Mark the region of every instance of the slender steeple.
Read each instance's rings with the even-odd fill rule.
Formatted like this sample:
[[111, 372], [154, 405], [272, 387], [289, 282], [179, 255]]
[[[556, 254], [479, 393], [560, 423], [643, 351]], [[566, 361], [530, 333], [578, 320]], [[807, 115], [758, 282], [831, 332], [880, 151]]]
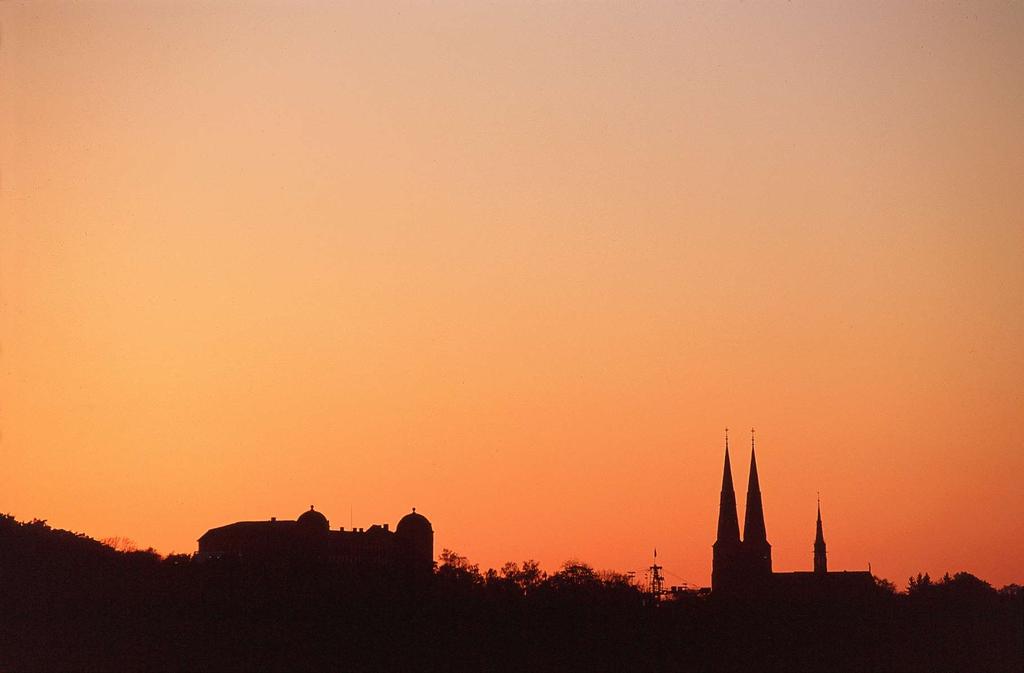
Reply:
[[736, 501], [731, 471], [728, 438], [728, 432], [726, 428], [725, 443], [725, 456], [718, 523], [717, 538], [713, 545], [712, 590], [730, 592], [736, 589], [742, 568], [742, 546], [740, 540]]
[[728, 436], [728, 429], [726, 429], [725, 440], [725, 456], [723, 477], [720, 498], [720, 508], [718, 521], [717, 544], [740, 543], [737, 508], [730, 464]]
[[757, 470], [754, 442], [754, 430], [751, 429], [751, 458], [743, 534], [743, 540], [748, 543], [767, 542], [761, 495]]
[[827, 573], [827, 568], [826, 545], [823, 535], [823, 531], [820, 507], [820, 496], [818, 500], [817, 511], [816, 534], [814, 545], [814, 572], [822, 574]]
[[761, 494], [759, 486], [754, 441], [754, 430], [751, 429], [751, 461], [745, 512], [742, 548], [749, 579], [758, 582], [770, 576], [772, 572], [771, 547], [767, 540]]

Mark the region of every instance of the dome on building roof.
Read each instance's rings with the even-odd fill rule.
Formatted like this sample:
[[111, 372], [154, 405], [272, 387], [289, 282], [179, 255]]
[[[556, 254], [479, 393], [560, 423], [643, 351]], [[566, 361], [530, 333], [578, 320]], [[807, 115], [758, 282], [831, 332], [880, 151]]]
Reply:
[[301, 525], [327, 529], [329, 528], [329, 522], [325, 515], [320, 512], [315, 511], [314, 507], [311, 505], [309, 510], [303, 513], [297, 518], [297, 522]]
[[427, 518], [416, 512], [414, 507], [412, 512], [404, 516], [398, 523], [396, 529], [396, 533], [409, 532], [424, 532], [433, 533], [431, 524]]

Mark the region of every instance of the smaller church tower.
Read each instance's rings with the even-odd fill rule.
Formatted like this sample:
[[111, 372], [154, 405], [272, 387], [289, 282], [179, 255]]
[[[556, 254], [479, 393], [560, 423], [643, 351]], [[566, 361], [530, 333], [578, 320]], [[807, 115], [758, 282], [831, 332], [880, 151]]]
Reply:
[[820, 507], [820, 499], [819, 497], [817, 509], [816, 535], [814, 543], [814, 573], [819, 574], [827, 574], [827, 569], [826, 544], [823, 535], [823, 531]]

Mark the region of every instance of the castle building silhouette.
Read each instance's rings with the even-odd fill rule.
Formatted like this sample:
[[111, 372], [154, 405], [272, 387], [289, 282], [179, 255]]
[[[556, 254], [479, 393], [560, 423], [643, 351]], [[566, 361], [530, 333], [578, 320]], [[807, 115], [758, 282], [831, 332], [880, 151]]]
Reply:
[[210, 529], [199, 538], [198, 559], [202, 561], [228, 558], [246, 562], [323, 561], [352, 569], [412, 571], [418, 573], [430, 573], [433, 568], [433, 529], [427, 518], [413, 510], [400, 519], [393, 532], [386, 523], [365, 529], [360, 528], [331, 530], [327, 517], [312, 506], [294, 520], [242, 521]]
[[849, 596], [866, 594], [874, 590], [874, 579], [869, 571], [828, 571], [826, 551], [819, 500], [817, 512], [816, 532], [813, 548], [813, 571], [774, 572], [772, 567], [771, 546], [768, 542], [752, 430], [750, 468], [742, 540], [740, 534], [729, 452], [728, 433], [726, 433], [724, 470], [720, 498], [717, 538], [713, 545], [712, 591], [717, 594], [740, 595], [781, 594], [797, 596], [819, 597], [826, 594]]

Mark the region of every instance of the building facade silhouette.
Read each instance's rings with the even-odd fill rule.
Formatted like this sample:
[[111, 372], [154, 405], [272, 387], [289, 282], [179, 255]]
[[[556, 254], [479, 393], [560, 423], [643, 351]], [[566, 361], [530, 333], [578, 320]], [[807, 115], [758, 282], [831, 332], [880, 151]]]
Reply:
[[819, 500], [813, 551], [813, 571], [774, 572], [772, 567], [771, 546], [768, 541], [752, 431], [750, 467], [742, 539], [740, 535], [727, 434], [717, 534], [713, 547], [712, 592], [721, 595], [747, 595], [784, 594], [792, 596], [820, 597], [826, 595], [837, 597], [863, 595], [872, 591], [875, 585], [871, 573], [867, 571], [828, 571], [826, 550]]
[[217, 559], [235, 559], [246, 562], [322, 561], [353, 569], [411, 571], [417, 573], [430, 573], [433, 568], [433, 530], [429, 520], [414, 510], [400, 519], [394, 531], [386, 524], [360, 528], [331, 530], [327, 517], [312, 506], [294, 520], [242, 521], [210, 529], [199, 538], [197, 558], [202, 561]]

